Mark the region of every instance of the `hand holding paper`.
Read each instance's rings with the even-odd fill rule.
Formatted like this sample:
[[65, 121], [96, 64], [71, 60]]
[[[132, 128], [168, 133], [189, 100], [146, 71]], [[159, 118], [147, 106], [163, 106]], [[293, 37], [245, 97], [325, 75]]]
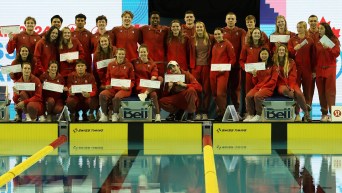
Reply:
[[64, 86], [63, 85], [49, 82], [44, 82], [43, 87], [44, 90], [47, 90], [56, 92], [63, 93]]
[[92, 92], [92, 84], [82, 84], [80, 85], [72, 85], [71, 87], [71, 91], [73, 94], [77, 93], [88, 92]]
[[265, 62], [259, 62], [257, 63], [246, 63], [245, 66], [245, 71], [248, 72], [252, 72], [254, 70], [265, 70]]
[[7, 26], [0, 26], [0, 30], [2, 34], [19, 34], [20, 32], [20, 26], [18, 25], [11, 25]]
[[231, 64], [211, 64], [211, 71], [231, 71]]
[[121, 87], [130, 88], [131, 82], [131, 80], [129, 79], [118, 79], [112, 78], [111, 81], [111, 86]]
[[330, 48], [333, 48], [335, 45], [335, 43], [329, 39], [325, 34], [319, 41], [324, 45], [325, 45]]
[[179, 82], [177, 81], [185, 82], [185, 75], [183, 74], [166, 74], [165, 77], [165, 82]]
[[102, 60], [97, 62], [96, 65], [97, 63], [97, 69], [101, 69], [109, 66], [108, 65], [108, 64], [116, 59], [105, 59], [107, 60]]
[[63, 61], [72, 60], [79, 59], [79, 52], [77, 51], [73, 52], [71, 52], [60, 54], [60, 59], [61, 63]]
[[15, 64], [17, 65], [2, 66], [1, 69], [1, 73], [4, 74], [15, 73], [22, 72], [21, 64]]
[[14, 86], [17, 90], [28, 91], [35, 91], [35, 83], [30, 83], [20, 82], [16, 82], [15, 84], [14, 82]]
[[145, 79], [141, 79], [140, 82], [140, 86], [143, 87], [148, 88], [152, 88], [159, 89], [160, 87], [160, 81], [149, 80]]
[[290, 35], [270, 35], [270, 42], [276, 42], [287, 43], [289, 41], [290, 37]]

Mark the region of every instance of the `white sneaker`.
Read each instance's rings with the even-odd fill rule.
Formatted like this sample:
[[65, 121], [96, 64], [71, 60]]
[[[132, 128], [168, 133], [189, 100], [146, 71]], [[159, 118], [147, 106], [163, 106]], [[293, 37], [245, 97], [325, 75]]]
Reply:
[[328, 116], [327, 122], [332, 122], [331, 116]]
[[100, 118], [98, 122], [107, 122], [108, 120], [108, 116], [101, 112], [101, 114]]
[[26, 122], [32, 122], [32, 120], [28, 113], [24, 115], [26, 116]]
[[261, 116], [260, 115], [256, 115], [251, 119], [250, 118], [249, 122], [260, 122], [261, 120]]
[[52, 115], [48, 114], [46, 118], [46, 122], [52, 122]]
[[247, 115], [247, 117], [242, 121], [245, 122], [250, 122], [250, 120], [254, 117], [251, 115]]
[[202, 114], [202, 120], [208, 120], [208, 115], [206, 114]]
[[112, 122], [118, 122], [118, 120], [119, 118], [117, 113], [113, 113], [112, 118]]
[[322, 115], [321, 119], [319, 120], [322, 122], [328, 122], [329, 116], [327, 115]]
[[161, 122], [161, 118], [160, 114], [156, 114], [155, 117], [155, 122]]
[[138, 96], [141, 101], [145, 101], [146, 97], [147, 99], [147, 94], [145, 93], [141, 93], [139, 94], [138, 95]]
[[197, 121], [201, 120], [202, 118], [201, 114], [196, 114], [195, 119]]
[[39, 122], [46, 122], [45, 116], [44, 115], [40, 115], [42, 116], [39, 116]]
[[299, 114], [297, 114], [294, 121], [297, 122], [301, 122], [302, 120]]

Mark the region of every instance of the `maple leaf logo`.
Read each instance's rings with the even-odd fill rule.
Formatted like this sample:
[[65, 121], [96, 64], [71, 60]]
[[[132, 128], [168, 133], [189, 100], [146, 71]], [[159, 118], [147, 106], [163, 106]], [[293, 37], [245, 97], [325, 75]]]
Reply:
[[323, 16], [319, 23], [328, 23], [330, 26], [335, 36], [338, 38], [340, 37], [340, 29], [338, 29], [330, 25], [331, 21], [329, 21], [327, 22]]

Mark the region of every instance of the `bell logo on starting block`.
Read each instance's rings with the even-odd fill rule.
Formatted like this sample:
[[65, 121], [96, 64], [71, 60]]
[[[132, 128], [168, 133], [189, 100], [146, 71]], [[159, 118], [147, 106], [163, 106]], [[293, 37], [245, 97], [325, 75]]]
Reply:
[[123, 108], [123, 118], [126, 119], [147, 119], [148, 117], [148, 110], [150, 109], [146, 108], [136, 109], [127, 108]]

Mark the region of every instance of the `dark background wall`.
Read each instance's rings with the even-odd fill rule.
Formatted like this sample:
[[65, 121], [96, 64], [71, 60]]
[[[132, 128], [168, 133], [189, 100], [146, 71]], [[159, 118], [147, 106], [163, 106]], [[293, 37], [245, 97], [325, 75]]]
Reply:
[[226, 26], [225, 17], [228, 12], [234, 12], [237, 16], [237, 26], [246, 29], [245, 22], [245, 17], [248, 15], [254, 15], [257, 19], [257, 26], [259, 26], [259, 19], [260, 13], [259, 9], [260, 5], [260, 0], [149, 0], [149, 12], [154, 11], [159, 11], [161, 18], [161, 24], [169, 26], [170, 22], [174, 19], [178, 19], [184, 23], [184, 15], [185, 11], [190, 10], [194, 11], [196, 19], [205, 22], [208, 33], [213, 33], [213, 30], [217, 27], [222, 27]]

